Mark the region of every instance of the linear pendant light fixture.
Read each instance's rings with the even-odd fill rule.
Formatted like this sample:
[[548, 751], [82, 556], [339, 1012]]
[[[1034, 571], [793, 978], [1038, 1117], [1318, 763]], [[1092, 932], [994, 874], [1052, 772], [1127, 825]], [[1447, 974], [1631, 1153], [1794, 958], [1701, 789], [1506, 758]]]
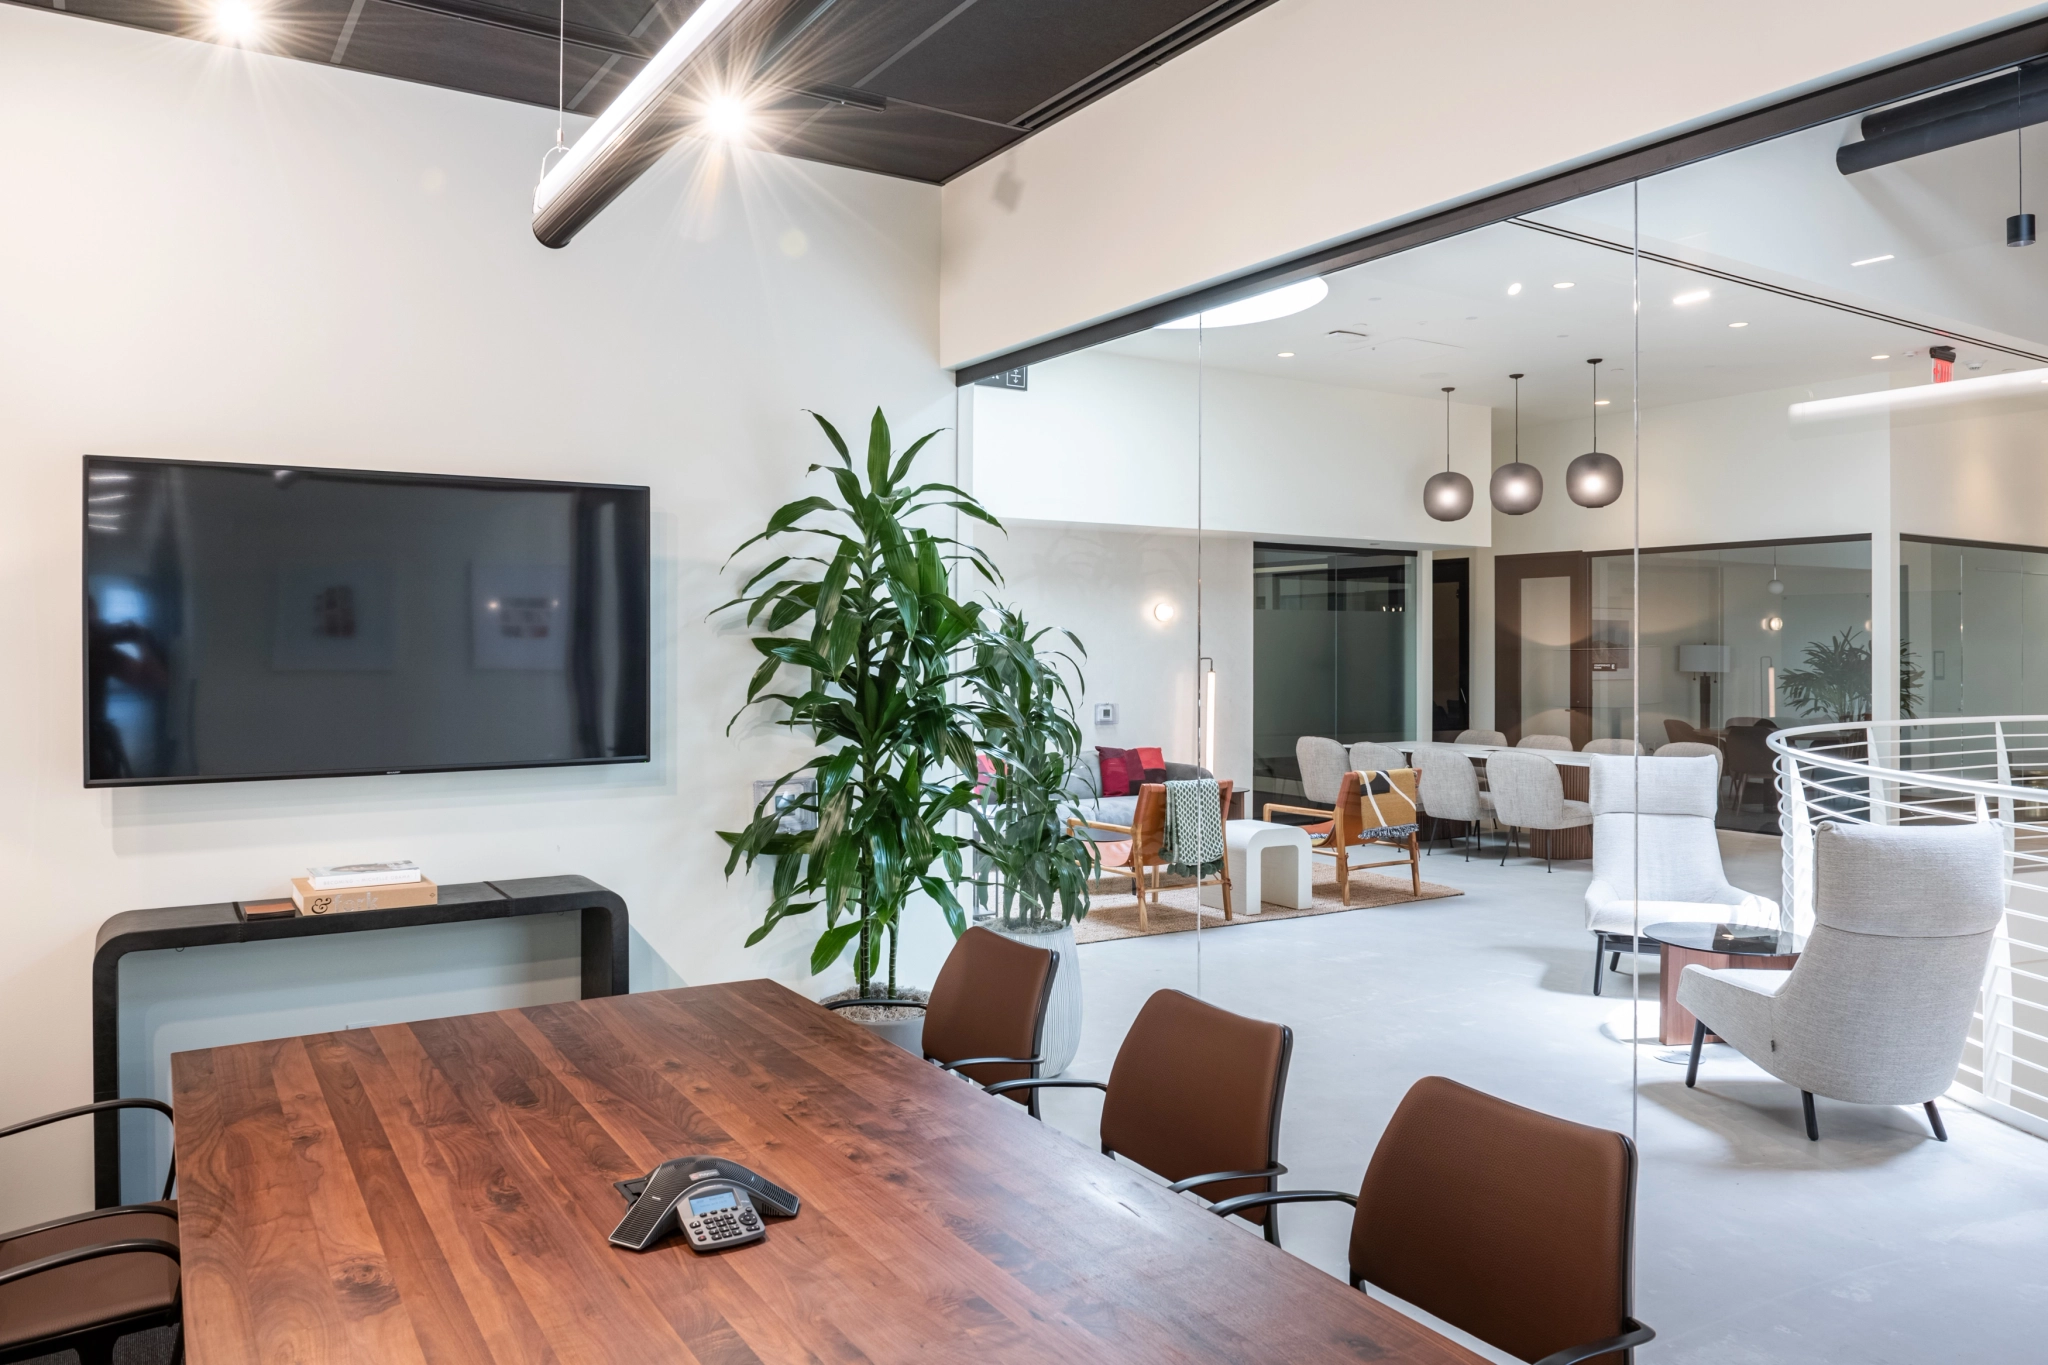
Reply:
[[535, 193], [533, 230], [536, 238], [551, 249], [565, 246], [574, 235], [663, 155], [681, 129], [701, 117], [701, 112], [679, 107], [678, 97], [692, 62], [752, 0], [704, 0], [569, 150], [545, 172]]
[[1542, 473], [1536, 466], [1522, 461], [1519, 454], [1519, 382], [1524, 376], [1521, 372], [1509, 376], [1515, 383], [1515, 402], [1514, 425], [1515, 454], [1513, 461], [1494, 471], [1490, 485], [1490, 499], [1495, 510], [1508, 515], [1523, 515], [1534, 510], [1540, 505], [1543, 493]]
[[1451, 457], [1450, 440], [1451, 398], [1455, 387], [1447, 386], [1442, 389], [1445, 399], [1445, 470], [1431, 476], [1425, 485], [1424, 496], [1425, 511], [1433, 518], [1440, 521], [1457, 521], [1469, 514], [1473, 504], [1473, 487], [1469, 477], [1450, 468]]

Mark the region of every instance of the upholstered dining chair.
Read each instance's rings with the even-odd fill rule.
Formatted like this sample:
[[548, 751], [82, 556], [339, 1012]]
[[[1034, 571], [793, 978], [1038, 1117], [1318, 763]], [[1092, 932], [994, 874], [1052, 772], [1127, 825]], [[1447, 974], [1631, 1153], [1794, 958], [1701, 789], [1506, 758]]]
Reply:
[[1303, 736], [1296, 740], [1296, 755], [1305, 803], [1321, 808], [1316, 814], [1325, 814], [1334, 805], [1343, 774], [1349, 770], [1348, 749], [1331, 737]]
[[1700, 741], [1674, 741], [1661, 746], [1655, 752], [1655, 757], [1709, 757], [1713, 759], [1718, 771], [1724, 761], [1720, 746]]
[[1590, 754], [1621, 755], [1642, 755], [1646, 753], [1643, 747], [1632, 739], [1618, 738], [1599, 738], [1588, 741], [1579, 752]]
[[1668, 742], [1704, 743], [1708, 742], [1694, 726], [1684, 720], [1668, 717], [1663, 723]]
[[[1502, 854], [1503, 867], [1518, 830], [1554, 831], [1585, 826], [1593, 822], [1589, 803], [1565, 798], [1556, 763], [1539, 752], [1513, 750], [1491, 755], [1488, 760], [1489, 787], [1496, 820], [1509, 835]], [[1546, 870], [1554, 870], [1547, 843]]]
[[1763, 782], [1768, 796], [1775, 779], [1775, 759], [1768, 745], [1767, 736], [1778, 727], [1764, 719], [1748, 725], [1730, 725], [1725, 738], [1726, 774], [1730, 781], [1732, 809], [1740, 811], [1745, 801], [1751, 781]]
[[[1036, 1078], [1041, 1064], [1044, 1023], [1061, 956], [1055, 950], [1030, 946], [977, 924], [964, 931], [949, 953], [924, 1003], [887, 999], [833, 1001], [826, 1008], [835, 1010], [861, 1004], [923, 1009], [922, 1049], [926, 1060], [984, 1087], [1004, 1080]], [[1011, 1096], [1038, 1116], [1036, 1091]]]
[[[1023, 1089], [1090, 1088], [1105, 1092], [1099, 1130], [1102, 1153], [1122, 1156], [1168, 1180], [1174, 1193], [1196, 1192], [1207, 1202], [1271, 1190], [1286, 1168], [1278, 1162], [1280, 1122], [1293, 1039], [1288, 1027], [1235, 1014], [1173, 989], [1156, 991], [1139, 1011], [1118, 1051], [1107, 1082], [1079, 1079], [1019, 1080], [991, 1086], [992, 1093], [1011, 1094]], [[1237, 1214], [1261, 1228], [1268, 1242], [1279, 1245], [1277, 1219], [1272, 1209], [1254, 1206]]]
[[[172, 1361], [183, 1359], [180, 1257], [173, 1162], [161, 1201], [92, 1210], [0, 1235], [0, 1362], [17, 1362], [76, 1351], [81, 1365], [112, 1365], [116, 1341], [132, 1333], [174, 1327]], [[170, 1106], [149, 1098], [104, 1100], [0, 1128], [0, 1140], [59, 1122], [112, 1110], [142, 1107], [172, 1117]]]
[[[1305, 827], [1313, 852], [1333, 855], [1341, 904], [1349, 906], [1350, 872], [1404, 864], [1410, 868], [1413, 894], [1420, 897], [1418, 794], [1417, 772], [1407, 767], [1384, 772], [1347, 772], [1341, 780], [1337, 800], [1322, 822]], [[1351, 863], [1351, 849], [1379, 845], [1405, 849], [1406, 857], [1368, 863]], [[1306, 808], [1270, 805], [1266, 808], [1309, 817], [1320, 813]]]
[[1389, 771], [1410, 766], [1409, 759], [1400, 750], [1388, 745], [1372, 742], [1359, 742], [1348, 746], [1348, 771]]
[[1348, 1272], [1353, 1288], [1377, 1287], [1521, 1360], [1546, 1365], [1626, 1361], [1656, 1334], [1633, 1317], [1632, 1276], [1636, 1153], [1627, 1136], [1534, 1111], [1433, 1075], [1412, 1085], [1376, 1145], [1356, 1198], [1338, 1191], [1280, 1191], [1221, 1200], [1212, 1209], [1222, 1217], [1288, 1203], [1336, 1201], [1354, 1206]]
[[1544, 734], [1534, 734], [1525, 736], [1514, 745], [1519, 749], [1571, 752], [1573, 747], [1568, 737]]
[[1922, 1105], [1937, 1139], [1948, 1139], [1935, 1100], [1955, 1081], [1997, 928], [2005, 913], [2005, 847], [2001, 827], [1989, 823], [1894, 826], [1824, 823], [1815, 831], [1815, 924], [1792, 971], [1685, 968], [1677, 987], [1677, 1000], [1697, 1017], [1686, 1085], [1695, 1086], [1702, 1042], [1711, 1031], [1772, 1075], [1801, 1090], [1807, 1137], [1819, 1140], [1814, 1096], [1867, 1105]]
[[1467, 729], [1460, 732], [1455, 742], [1460, 744], [1505, 747], [1507, 743], [1505, 733], [1497, 730]]
[[1777, 928], [1780, 912], [1776, 901], [1734, 887], [1726, 879], [1715, 822], [1718, 776], [1717, 761], [1706, 756], [1631, 758], [1605, 755], [1592, 757], [1589, 794], [1594, 826], [1593, 878], [1585, 894], [1587, 925], [1595, 940], [1593, 995], [1601, 995], [1606, 970], [1617, 970], [1621, 952], [1658, 951], [1662, 948], [1636, 940], [1638, 927], [1667, 922], [1738, 923]]
[[[1418, 792], [1422, 810], [1431, 819], [1433, 835], [1445, 821], [1467, 825], [1473, 843], [1477, 843], [1482, 822], [1494, 814], [1493, 797], [1479, 788], [1477, 771], [1471, 760], [1457, 750], [1435, 745], [1418, 745], [1413, 753], [1418, 775]], [[1468, 844], [1465, 856], [1469, 862], [1472, 847]]]
[[[1132, 877], [1141, 931], [1149, 932], [1148, 904], [1158, 904], [1161, 876], [1167, 866], [1166, 789], [1163, 784], [1142, 784], [1130, 826], [1074, 816], [1067, 820], [1068, 831], [1095, 839], [1101, 870], [1110, 873], [1124, 872]], [[1227, 857], [1217, 871], [1225, 920], [1233, 918], [1230, 879]], [[1226, 780], [1218, 782], [1222, 818], [1227, 826], [1235, 782]], [[1099, 839], [1101, 833], [1121, 835], [1121, 839], [1110, 841]], [[1152, 883], [1148, 893], [1146, 885], [1148, 872]]]

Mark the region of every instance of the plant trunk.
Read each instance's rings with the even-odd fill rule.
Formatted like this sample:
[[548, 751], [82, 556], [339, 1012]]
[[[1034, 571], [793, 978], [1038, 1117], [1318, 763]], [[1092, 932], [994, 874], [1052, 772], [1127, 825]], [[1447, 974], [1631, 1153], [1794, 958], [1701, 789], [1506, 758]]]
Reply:
[[888, 997], [894, 999], [896, 995], [897, 933], [896, 923], [892, 920], [887, 927], [888, 945]]

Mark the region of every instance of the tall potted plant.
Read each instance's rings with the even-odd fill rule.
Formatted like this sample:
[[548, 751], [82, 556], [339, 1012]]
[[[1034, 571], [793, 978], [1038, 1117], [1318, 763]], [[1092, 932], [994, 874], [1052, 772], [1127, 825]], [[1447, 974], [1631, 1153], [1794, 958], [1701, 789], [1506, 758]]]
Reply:
[[[821, 973], [851, 949], [859, 996], [897, 999], [897, 935], [903, 906], [921, 888], [939, 905], [957, 935], [966, 921], [949, 882], [961, 880], [964, 837], [948, 832], [949, 818], [974, 802], [975, 715], [956, 695], [955, 672], [980, 630], [981, 607], [952, 597], [947, 561], [963, 562], [993, 585], [996, 573], [983, 552], [910, 523], [919, 512], [945, 507], [996, 526], [995, 520], [969, 495], [950, 485], [909, 479], [916, 457], [936, 431], [895, 454], [884, 414], [875, 410], [863, 469], [831, 422], [813, 413], [837, 460], [808, 470], [829, 472], [837, 497], [811, 496], [783, 505], [733, 556], [757, 544], [796, 536], [803, 544], [757, 570], [721, 612], [743, 609], [762, 659], [738, 714], [763, 703], [784, 709], [778, 723], [808, 734], [821, 751], [773, 785], [776, 790], [808, 774], [809, 789], [778, 802], [773, 788], [743, 830], [721, 833], [731, 847], [725, 874], [772, 857], [772, 902], [746, 944], [756, 945], [786, 919], [823, 910], [810, 968]], [[800, 690], [783, 690], [778, 680], [787, 668], [803, 678]], [[816, 827], [790, 832], [791, 816], [808, 814]]]
[[[1054, 981], [1043, 1043], [1047, 1074], [1058, 1074], [1072, 1061], [1080, 1040], [1081, 995], [1072, 923], [1088, 913], [1088, 880], [1100, 869], [1095, 843], [1069, 832], [1065, 819], [1071, 799], [1066, 788], [1078, 764], [1083, 737], [1075, 718], [1068, 674], [1080, 685], [1079, 663], [1066, 650], [1045, 648], [1052, 629], [1033, 629], [1019, 610], [998, 606], [993, 624], [978, 633], [968, 687], [986, 761], [978, 799], [969, 809], [975, 832], [975, 902], [978, 914], [996, 931], [1060, 952], [1063, 966]], [[1077, 652], [1086, 653], [1077, 637], [1061, 632]]]

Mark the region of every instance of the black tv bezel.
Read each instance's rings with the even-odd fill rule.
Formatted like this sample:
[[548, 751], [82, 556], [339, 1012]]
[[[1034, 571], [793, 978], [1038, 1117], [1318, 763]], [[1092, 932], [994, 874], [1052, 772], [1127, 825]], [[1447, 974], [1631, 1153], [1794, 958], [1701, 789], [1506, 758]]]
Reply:
[[[190, 460], [165, 457], [110, 456], [87, 453], [80, 457], [80, 702], [79, 725], [81, 769], [87, 789], [175, 786], [432, 773], [500, 771], [651, 763], [653, 743], [653, 679], [651, 486], [641, 485], [342, 468], [266, 462]], [[90, 618], [88, 501], [93, 469], [107, 465], [278, 471], [404, 484], [546, 491], [594, 491], [641, 494], [642, 542], [647, 548], [640, 587], [646, 614], [643, 695], [646, 699], [647, 754], [560, 760], [329, 769], [215, 776], [179, 776], [96, 779], [91, 776], [90, 643], [85, 624]]]

